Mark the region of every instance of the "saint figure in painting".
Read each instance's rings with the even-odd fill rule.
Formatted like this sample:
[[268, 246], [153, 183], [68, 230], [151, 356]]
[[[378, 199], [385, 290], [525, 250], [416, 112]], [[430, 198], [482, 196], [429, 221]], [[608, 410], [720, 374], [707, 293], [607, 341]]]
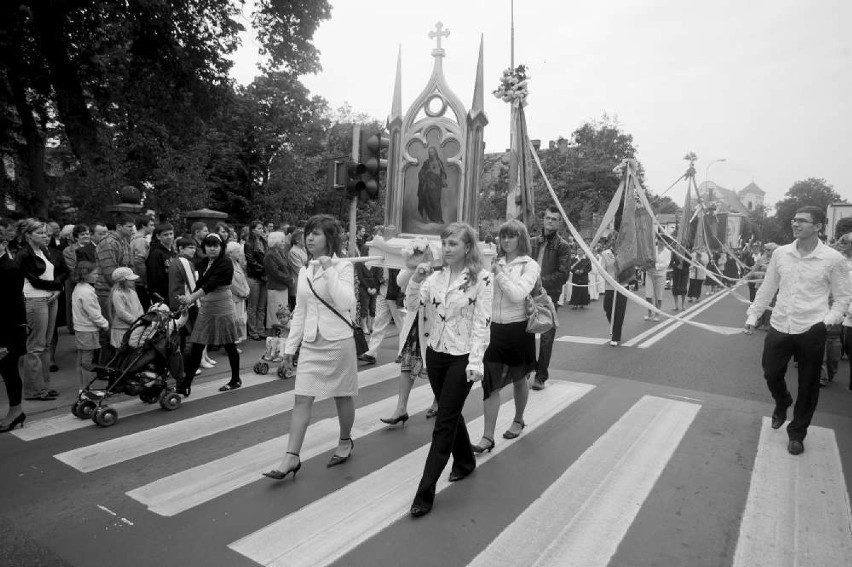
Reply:
[[421, 167], [418, 176], [418, 212], [426, 221], [435, 223], [444, 224], [441, 203], [442, 190], [447, 187], [447, 173], [435, 147], [431, 146], [427, 150], [428, 156]]

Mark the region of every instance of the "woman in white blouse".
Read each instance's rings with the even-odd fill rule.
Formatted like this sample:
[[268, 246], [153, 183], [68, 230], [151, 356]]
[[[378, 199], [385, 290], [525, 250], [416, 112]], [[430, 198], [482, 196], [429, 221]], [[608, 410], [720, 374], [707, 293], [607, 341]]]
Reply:
[[482, 268], [482, 261], [473, 229], [465, 223], [457, 222], [446, 226], [441, 235], [444, 268], [434, 274], [429, 263], [419, 264], [407, 287], [405, 305], [408, 310], [424, 309], [424, 335], [427, 345], [425, 361], [430, 384], [439, 403], [430, 448], [419, 485], [409, 513], [417, 518], [430, 512], [434, 501], [437, 482], [452, 454], [453, 464], [449, 478], [451, 482], [460, 480], [472, 473], [476, 465], [462, 411], [465, 401], [473, 383], [483, 378], [483, 356], [489, 341], [494, 283], [493, 275]]
[[354, 443], [351, 438], [355, 409], [353, 397], [358, 394], [356, 353], [352, 329], [347, 323], [352, 321], [351, 311], [355, 306], [353, 264], [346, 261], [332, 263], [332, 257], [342, 256], [342, 232], [336, 220], [331, 215], [315, 215], [308, 220], [305, 228], [306, 248], [310, 258], [317, 260], [317, 265], [308, 264], [299, 270], [296, 304], [286, 345], [283, 364], [286, 371], [293, 371], [293, 356], [301, 343], [301, 348], [295, 381], [295, 403], [291, 416], [288, 449], [278, 468], [262, 474], [279, 481], [292, 472], [294, 476], [301, 466], [299, 454], [310, 421], [312, 405], [315, 398], [334, 397], [337, 409], [340, 431], [338, 446], [326, 467], [332, 467], [346, 462], [352, 454]]
[[529, 255], [531, 251], [530, 237], [526, 228], [521, 222], [513, 219], [503, 224], [499, 230], [500, 258], [492, 265], [495, 278], [492, 307], [492, 323], [490, 329], [490, 343], [484, 355], [484, 376], [482, 384], [484, 404], [484, 430], [481, 442], [471, 447], [475, 454], [490, 451], [495, 447], [494, 434], [501, 400], [500, 391], [505, 385], [513, 384], [515, 415], [510, 428], [502, 434], [505, 439], [513, 439], [519, 436], [525, 425], [523, 417], [529, 394], [527, 375], [536, 368], [535, 335], [526, 332], [527, 316], [526, 301], [539, 279], [540, 267]]

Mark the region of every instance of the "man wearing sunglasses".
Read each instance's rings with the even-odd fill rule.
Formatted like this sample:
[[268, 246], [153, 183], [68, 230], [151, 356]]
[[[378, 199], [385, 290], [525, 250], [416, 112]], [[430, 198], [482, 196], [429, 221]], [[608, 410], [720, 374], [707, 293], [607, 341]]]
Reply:
[[[767, 385], [775, 402], [771, 425], [774, 430], [785, 424], [788, 408], [794, 403], [784, 378], [790, 358], [795, 356], [798, 362], [798, 394], [791, 421], [788, 426], [788, 453], [799, 456], [804, 450], [803, 442], [818, 402], [821, 366], [826, 342], [827, 326], [840, 324], [852, 298], [852, 286], [842, 254], [821, 242], [818, 235], [826, 223], [825, 211], [818, 207], [807, 206], [799, 209], [792, 220], [794, 242], [778, 248], [772, 255], [764, 279], [747, 314], [745, 333], [751, 335], [757, 319], [769, 305], [774, 295], [778, 292], [763, 350], [762, 364]], [[833, 296], [833, 303], [829, 304], [829, 295]]]

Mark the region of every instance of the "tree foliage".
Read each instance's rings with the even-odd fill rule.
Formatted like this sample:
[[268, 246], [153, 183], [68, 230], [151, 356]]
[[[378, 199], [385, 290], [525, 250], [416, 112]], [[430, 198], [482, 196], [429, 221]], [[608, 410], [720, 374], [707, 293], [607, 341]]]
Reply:
[[807, 178], [807, 179], [795, 182], [791, 188], [785, 193], [785, 198], [775, 204], [776, 217], [779, 228], [783, 231], [784, 241], [788, 242], [792, 241], [792, 230], [790, 222], [799, 208], [805, 206], [816, 206], [826, 211], [828, 205], [834, 202], [845, 202], [838, 193], [834, 191], [833, 187], [822, 178]]
[[[222, 191], [222, 162], [231, 159], [241, 142], [233, 140], [229, 122], [247, 106], [237, 99], [254, 95], [236, 91], [228, 74], [232, 63], [228, 57], [237, 47], [242, 26], [236, 19], [240, 9], [236, 1], [196, 0], [67, 1], [23, 0], [0, 6], [0, 147], [5, 161], [13, 160], [26, 185], [6, 176], [0, 188], [32, 212], [46, 215], [50, 151], [41, 150], [50, 140], [54, 148], [66, 145], [76, 160], [65, 171], [55, 187], [67, 192], [91, 215], [110, 200], [117, 187], [129, 183], [143, 188], [148, 196], [174, 213], [206, 203], [209, 192]], [[284, 91], [299, 102], [279, 109], [289, 117], [276, 116], [274, 127], [300, 128], [301, 112], [314, 112], [315, 104], [298, 82], [297, 74], [319, 70], [318, 53], [311, 41], [318, 24], [331, 14], [326, 0], [258, 0], [253, 18], [267, 63], [263, 67], [280, 103]], [[260, 142], [259, 159], [286, 143], [291, 130], [284, 129], [274, 143]], [[251, 101], [262, 107], [265, 94], [258, 92]], [[250, 166], [244, 176], [252, 178], [259, 173]], [[52, 135], [51, 126], [61, 129], [61, 135]], [[246, 183], [235, 193], [245, 194]]]
[[749, 234], [746, 238], [753, 236], [754, 240], [765, 243], [773, 242], [779, 244], [784, 244], [789, 243], [792, 239], [792, 235], [789, 229], [789, 220], [786, 226], [783, 226], [777, 216], [768, 216], [766, 207], [763, 205], [758, 205], [752, 210], [748, 212], [747, 223]]
[[845, 234], [852, 232], [852, 217], [845, 217], [836, 222], [834, 234], [836, 239]]
[[[604, 115], [601, 119], [584, 123], [572, 133], [570, 140], [560, 137], [553, 147], [539, 152], [543, 168], [570, 220], [577, 226], [580, 222], [590, 222], [594, 213], [604, 213], [618, 186], [621, 178], [612, 170], [623, 160], [636, 157], [637, 150], [634, 145], [632, 135], [625, 133], [617, 120]], [[483, 198], [480, 204], [482, 220], [490, 220], [489, 215], [497, 215], [500, 219], [505, 218], [505, 201], [508, 188], [508, 176], [501, 173], [489, 187], [483, 187]], [[540, 175], [536, 174], [535, 187], [535, 211], [540, 212], [552, 204], [552, 199]], [[640, 181], [645, 177], [640, 164]]]

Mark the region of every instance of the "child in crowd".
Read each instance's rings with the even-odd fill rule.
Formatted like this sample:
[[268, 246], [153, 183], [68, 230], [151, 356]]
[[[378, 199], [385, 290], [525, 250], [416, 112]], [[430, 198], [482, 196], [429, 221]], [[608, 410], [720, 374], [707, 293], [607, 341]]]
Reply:
[[80, 387], [85, 388], [95, 376], [92, 372], [87, 371], [84, 367], [92, 363], [95, 351], [99, 348], [99, 329], [107, 330], [110, 324], [102, 314], [95, 290], [93, 286], [99, 275], [96, 264], [86, 261], [79, 261], [75, 267], [74, 278], [77, 283], [72, 294], [72, 310], [77, 350], [77, 370]]
[[140, 278], [129, 267], [120, 267], [113, 271], [112, 278], [114, 283], [109, 298], [111, 336], [110, 341], [112, 346], [116, 348], [120, 347], [124, 335], [131, 326], [144, 312], [143, 308], [135, 290], [135, 281]]

